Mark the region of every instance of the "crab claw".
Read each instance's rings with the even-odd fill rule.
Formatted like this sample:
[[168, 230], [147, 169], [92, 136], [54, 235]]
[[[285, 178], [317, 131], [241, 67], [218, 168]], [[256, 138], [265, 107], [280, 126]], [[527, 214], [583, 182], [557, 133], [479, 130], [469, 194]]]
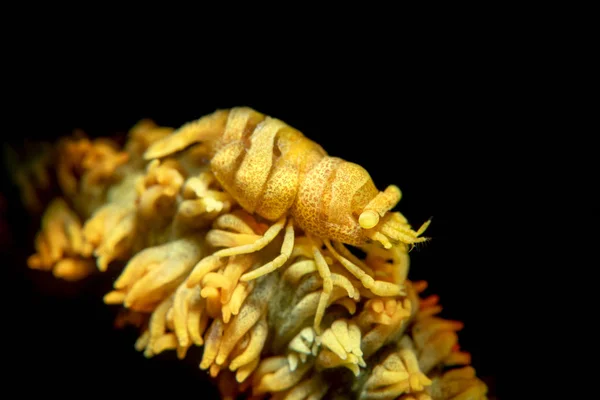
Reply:
[[399, 212], [387, 213], [384, 217], [377, 221], [378, 223], [370, 229], [366, 229], [366, 234], [371, 240], [376, 241], [382, 244], [384, 248], [388, 249], [397, 244], [402, 243], [410, 245], [427, 241], [429, 238], [420, 236], [428, 227], [431, 223], [431, 219], [422, 224], [418, 230], [414, 231], [408, 223], [405, 217]]
[[427, 221], [416, 231], [412, 230], [411, 226], [403, 215], [398, 212], [389, 212], [399, 201], [402, 195], [400, 190], [396, 185], [391, 185], [381, 192], [368, 203], [359, 216], [358, 220], [360, 227], [365, 230], [365, 234], [369, 239], [380, 243], [387, 249], [391, 248], [394, 244], [404, 243], [410, 245], [421, 242], [425, 242], [429, 239], [424, 237], [419, 237], [427, 228], [431, 222], [431, 218]]

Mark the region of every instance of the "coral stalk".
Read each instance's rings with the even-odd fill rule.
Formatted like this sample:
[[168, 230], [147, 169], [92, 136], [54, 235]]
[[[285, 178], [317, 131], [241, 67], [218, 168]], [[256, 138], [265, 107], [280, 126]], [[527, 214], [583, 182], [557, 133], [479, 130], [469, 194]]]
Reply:
[[[410, 247], [421, 242], [429, 221], [414, 231], [402, 214], [392, 210], [402, 195], [394, 185], [379, 193], [362, 167], [326, 156], [324, 150], [282, 122], [244, 108], [217, 112], [175, 130], [158, 126], [146, 119], [133, 127], [123, 148], [108, 140], [93, 141], [83, 137], [62, 139], [55, 149], [56, 175], [63, 194], [46, 208], [35, 244], [37, 252], [28, 259], [29, 267], [51, 271], [57, 278], [76, 280], [112, 269], [121, 269], [112, 291], [104, 295], [105, 304], [119, 308], [118, 326], [133, 324], [141, 329], [135, 348], [149, 358], [170, 350], [185, 360], [192, 345], [204, 348], [198, 367], [216, 380], [224, 398], [323, 399], [328, 398], [442, 400], [486, 399], [487, 389], [470, 366], [470, 354], [458, 350], [458, 335], [463, 323], [441, 319], [437, 297], [421, 297], [427, 283], [408, 281]], [[29, 204], [37, 204], [31, 182], [22, 182]], [[360, 248], [365, 256], [356, 256], [351, 248]]]

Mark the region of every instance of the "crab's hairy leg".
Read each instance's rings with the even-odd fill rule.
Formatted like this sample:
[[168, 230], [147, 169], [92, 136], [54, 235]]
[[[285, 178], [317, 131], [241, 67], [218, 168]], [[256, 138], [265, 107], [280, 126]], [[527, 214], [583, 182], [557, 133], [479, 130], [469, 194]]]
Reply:
[[286, 219], [287, 218], [283, 217], [274, 224], [266, 231], [264, 235], [253, 243], [235, 247], [233, 247], [217, 251], [212, 255], [215, 257], [224, 257], [236, 255], [252, 253], [258, 251], [262, 249], [274, 240], [274, 238], [278, 235], [285, 225]]
[[383, 281], [375, 280], [358, 266], [339, 254], [333, 247], [329, 240], [325, 240], [325, 244], [336, 260], [337, 260], [368, 289], [375, 294], [379, 296], [393, 296], [400, 295], [403, 293], [401, 285]]
[[[273, 241], [276, 236], [280, 233], [287, 219], [283, 217], [266, 231], [263, 236], [252, 243], [220, 250], [198, 262], [189, 276], [187, 280], [188, 287], [192, 287], [200, 283], [205, 275], [218, 269], [224, 264], [223, 257], [254, 253], [260, 250]], [[293, 236], [292, 238], [292, 248], [293, 246]], [[293, 226], [292, 229], [291, 227], [293, 235]]]
[[287, 224], [284, 240], [282, 245], [281, 254], [272, 261], [256, 269], [241, 276], [240, 281], [248, 281], [270, 273], [281, 267], [289, 258], [292, 252], [294, 243], [294, 227], [292, 218], [290, 218]]
[[314, 322], [314, 329], [319, 335], [321, 330], [320, 325], [322, 320], [333, 289], [333, 283], [330, 270], [328, 265], [320, 251], [315, 239], [311, 238], [313, 255], [318, 272], [323, 281], [323, 286], [316, 312]]
[[372, 288], [375, 282], [373, 278], [364, 271], [358, 266], [347, 259], [343, 257], [334, 249], [329, 240], [325, 240], [324, 242], [327, 248], [338, 261], [355, 277], [368, 289]]

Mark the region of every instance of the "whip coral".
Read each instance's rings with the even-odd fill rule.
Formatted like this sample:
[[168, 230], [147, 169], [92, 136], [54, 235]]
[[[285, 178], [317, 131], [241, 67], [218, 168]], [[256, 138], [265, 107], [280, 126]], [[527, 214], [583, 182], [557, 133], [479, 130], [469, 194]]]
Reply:
[[[78, 137], [61, 139], [54, 151], [56, 178], [63, 195], [48, 205], [35, 241], [36, 253], [29, 258], [28, 267], [51, 271], [57, 278], [79, 280], [93, 273], [122, 268], [112, 290], [103, 297], [106, 304], [120, 309], [117, 326], [134, 325], [141, 331], [134, 347], [148, 358], [170, 350], [183, 360], [191, 347], [203, 347], [199, 367], [215, 379], [223, 398], [321, 399], [336, 398], [423, 400], [427, 399], [486, 400], [487, 389], [470, 365], [470, 355], [459, 350], [457, 333], [463, 324], [436, 316], [441, 310], [436, 296], [422, 297], [427, 282], [408, 280], [410, 248], [423, 241], [429, 221], [414, 231], [402, 213], [392, 211], [402, 196], [396, 185], [379, 191], [364, 168], [328, 155], [321, 147], [281, 121], [246, 108], [219, 111], [174, 130], [143, 120], [131, 129], [124, 148], [109, 140]], [[26, 204], [37, 204], [32, 183], [20, 175]]]

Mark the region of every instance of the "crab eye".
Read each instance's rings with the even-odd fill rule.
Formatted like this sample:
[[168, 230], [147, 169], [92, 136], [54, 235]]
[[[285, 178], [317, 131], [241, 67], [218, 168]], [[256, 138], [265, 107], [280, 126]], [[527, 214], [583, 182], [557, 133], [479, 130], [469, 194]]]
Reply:
[[362, 229], [370, 229], [374, 227], [378, 224], [379, 220], [379, 216], [375, 211], [371, 210], [367, 210], [363, 212], [362, 212], [359, 217], [359, 223]]

